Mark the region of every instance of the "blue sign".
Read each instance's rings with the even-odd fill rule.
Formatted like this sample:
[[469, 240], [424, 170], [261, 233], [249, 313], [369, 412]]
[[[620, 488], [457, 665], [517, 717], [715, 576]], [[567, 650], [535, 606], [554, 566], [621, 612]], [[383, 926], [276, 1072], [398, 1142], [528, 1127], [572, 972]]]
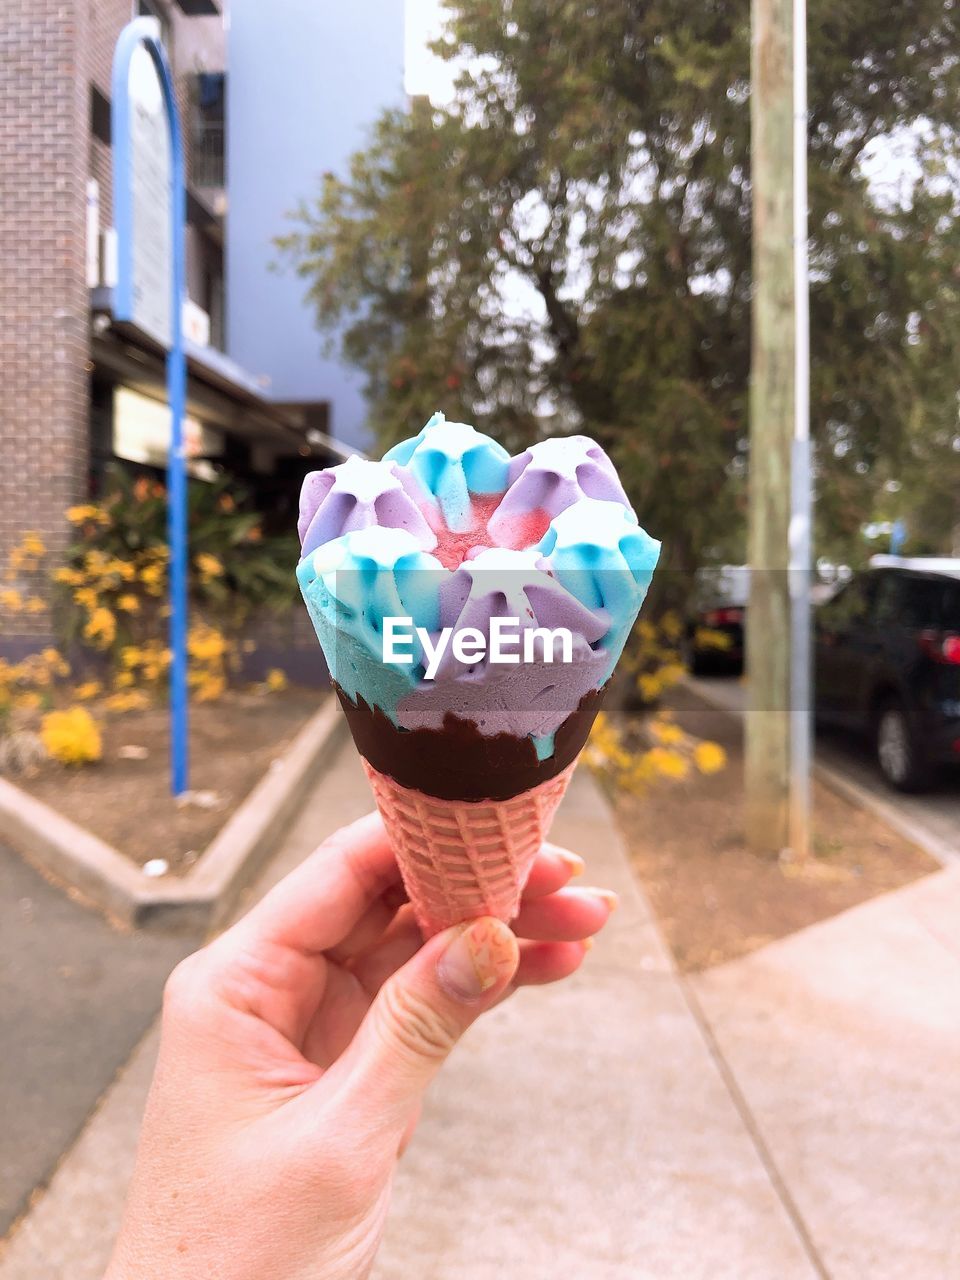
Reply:
[[135, 325], [167, 351], [167, 388], [172, 427], [167, 466], [167, 517], [170, 552], [170, 621], [171, 789], [175, 796], [188, 789], [189, 747], [187, 663], [187, 489], [183, 426], [186, 392], [186, 372], [183, 345], [185, 186], [181, 135], [172, 75], [155, 19], [137, 18], [124, 27], [115, 48], [112, 71], [112, 134], [114, 218], [117, 238], [117, 276], [113, 309], [115, 320]]
[[900, 553], [906, 541], [908, 529], [905, 522], [901, 519], [897, 519], [893, 523], [890, 534], [890, 553], [896, 555]]

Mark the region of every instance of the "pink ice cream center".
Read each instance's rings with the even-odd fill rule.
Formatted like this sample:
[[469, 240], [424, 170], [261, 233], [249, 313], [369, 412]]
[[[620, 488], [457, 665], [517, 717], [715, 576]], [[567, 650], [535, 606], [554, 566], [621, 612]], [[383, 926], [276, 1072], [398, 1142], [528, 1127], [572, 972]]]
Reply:
[[538, 544], [546, 532], [551, 520], [550, 513], [539, 507], [498, 521], [497, 532], [495, 536], [489, 526], [504, 497], [501, 493], [471, 494], [470, 503], [470, 521], [468, 529], [456, 531], [449, 528], [438, 505], [427, 502], [420, 506], [421, 513], [437, 539], [437, 546], [431, 551], [446, 569], [455, 570], [465, 561], [490, 548], [525, 550]]

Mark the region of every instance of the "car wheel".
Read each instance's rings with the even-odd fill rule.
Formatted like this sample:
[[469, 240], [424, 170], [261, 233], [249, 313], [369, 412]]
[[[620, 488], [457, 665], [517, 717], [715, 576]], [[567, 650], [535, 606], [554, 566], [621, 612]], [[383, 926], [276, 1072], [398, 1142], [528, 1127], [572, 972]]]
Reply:
[[890, 697], [882, 702], [876, 714], [874, 725], [874, 750], [879, 770], [887, 783], [895, 789], [906, 792], [920, 791], [929, 781], [929, 770], [900, 698]]

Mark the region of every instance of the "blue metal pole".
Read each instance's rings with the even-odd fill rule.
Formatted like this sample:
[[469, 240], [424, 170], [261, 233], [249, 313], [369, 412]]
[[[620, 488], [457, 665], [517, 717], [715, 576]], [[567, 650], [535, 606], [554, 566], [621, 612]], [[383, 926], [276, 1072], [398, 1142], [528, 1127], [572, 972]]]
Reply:
[[162, 339], [167, 349], [167, 388], [172, 424], [167, 466], [169, 570], [169, 640], [172, 657], [170, 675], [171, 743], [171, 791], [177, 796], [189, 787], [189, 718], [187, 656], [188, 616], [187, 580], [188, 576], [187, 480], [183, 430], [186, 395], [186, 373], [182, 326], [185, 279], [185, 232], [186, 210], [183, 148], [173, 79], [155, 21], [141, 16], [127, 24], [116, 43], [112, 73], [114, 208], [118, 250], [118, 277], [113, 312], [120, 321], [136, 319], [133, 261], [135, 235], [131, 161], [129, 84], [131, 63], [135, 51], [142, 45], [150, 55], [161, 85], [171, 145], [171, 250], [172, 262], [170, 336]]
[[167, 357], [168, 400], [171, 416], [171, 438], [168, 459], [168, 501], [167, 518], [170, 553], [170, 605], [169, 638], [172, 657], [170, 672], [171, 737], [171, 787], [174, 797], [183, 793], [189, 787], [189, 717], [187, 641], [188, 631], [188, 550], [186, 457], [183, 435], [183, 422], [186, 398], [186, 372], [182, 325], [185, 272], [184, 254], [186, 209], [182, 143], [177, 107], [165, 55], [159, 45], [164, 71], [164, 88], [167, 95], [172, 149], [172, 341]]

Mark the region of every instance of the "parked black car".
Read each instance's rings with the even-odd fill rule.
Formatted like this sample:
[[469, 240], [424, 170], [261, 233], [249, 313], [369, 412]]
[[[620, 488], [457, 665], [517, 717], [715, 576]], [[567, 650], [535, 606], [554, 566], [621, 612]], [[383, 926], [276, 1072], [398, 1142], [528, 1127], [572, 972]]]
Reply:
[[874, 557], [874, 567], [852, 579], [817, 610], [815, 628], [815, 707], [817, 720], [850, 728], [865, 734], [872, 745], [881, 774], [890, 785], [902, 791], [922, 790], [942, 763], [960, 763], [960, 561]]
[[743, 671], [745, 618], [749, 594], [749, 567], [737, 565], [726, 565], [715, 568], [702, 569], [697, 572], [692, 605], [686, 621], [683, 646], [686, 665], [694, 675], [726, 673], [737, 674]]

